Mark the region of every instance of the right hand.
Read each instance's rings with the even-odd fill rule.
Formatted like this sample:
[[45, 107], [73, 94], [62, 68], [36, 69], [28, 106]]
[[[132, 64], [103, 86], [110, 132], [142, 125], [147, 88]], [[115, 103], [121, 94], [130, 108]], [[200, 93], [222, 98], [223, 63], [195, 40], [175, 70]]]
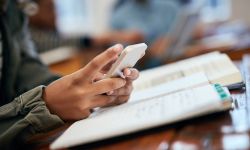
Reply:
[[110, 48], [102, 53], [96, 57], [89, 63], [83, 68], [74, 73], [64, 77], [52, 83], [45, 88], [43, 96], [45, 102], [47, 106], [51, 112], [57, 115], [64, 120], [77, 120], [85, 118], [89, 116], [92, 108], [108, 106], [111, 104], [113, 104], [117, 97], [118, 96], [103, 94], [113, 90], [119, 89], [126, 85], [126, 80], [119, 78], [109, 78], [97, 81], [95, 81], [96, 77], [106, 65], [115, 60], [116, 60], [123, 48], [120, 44], [115, 46]]

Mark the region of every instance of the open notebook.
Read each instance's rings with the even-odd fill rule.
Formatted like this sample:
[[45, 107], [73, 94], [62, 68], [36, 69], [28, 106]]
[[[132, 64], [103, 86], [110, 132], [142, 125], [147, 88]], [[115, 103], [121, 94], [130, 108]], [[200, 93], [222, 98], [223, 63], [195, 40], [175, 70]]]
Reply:
[[199, 116], [213, 112], [225, 110], [231, 108], [232, 106], [231, 96], [226, 88], [222, 88], [219, 84], [213, 85], [208, 84], [200, 87], [191, 88], [170, 94], [162, 94], [157, 96], [132, 103], [128, 103], [108, 109], [88, 118], [89, 119], [81, 120], [76, 122], [71, 126], [54, 142], [52, 144], [50, 148], [53, 149], [59, 149], [88, 143], [134, 132], [171, 123], [178, 121], [187, 119], [195, 116]]

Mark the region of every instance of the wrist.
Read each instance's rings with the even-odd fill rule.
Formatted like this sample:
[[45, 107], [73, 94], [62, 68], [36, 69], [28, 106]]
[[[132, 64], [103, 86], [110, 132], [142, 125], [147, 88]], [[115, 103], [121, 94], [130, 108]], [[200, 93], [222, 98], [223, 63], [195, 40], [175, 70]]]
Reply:
[[49, 106], [51, 105], [49, 105], [48, 96], [48, 87], [46, 86], [44, 86], [42, 92], [42, 98], [45, 103], [45, 104], [51, 113], [54, 114], [54, 113]]

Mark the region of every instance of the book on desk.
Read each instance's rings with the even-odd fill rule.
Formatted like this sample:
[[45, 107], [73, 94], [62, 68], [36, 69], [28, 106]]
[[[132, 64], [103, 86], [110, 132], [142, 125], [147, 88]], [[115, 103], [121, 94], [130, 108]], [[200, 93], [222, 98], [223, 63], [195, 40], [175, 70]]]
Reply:
[[184, 120], [216, 112], [228, 110], [233, 108], [233, 102], [229, 91], [227, 87], [233, 84], [243, 85], [243, 81], [240, 72], [227, 55], [216, 52], [211, 53], [184, 60], [152, 69], [142, 71], [138, 80], [134, 84], [135, 90], [134, 90], [128, 103], [121, 105], [103, 109], [97, 109], [89, 118], [75, 122], [55, 141], [51, 144], [50, 148], [55, 149], [70, 147], [82, 144], [85, 144], [136, 132], [143, 130], [165, 125]]

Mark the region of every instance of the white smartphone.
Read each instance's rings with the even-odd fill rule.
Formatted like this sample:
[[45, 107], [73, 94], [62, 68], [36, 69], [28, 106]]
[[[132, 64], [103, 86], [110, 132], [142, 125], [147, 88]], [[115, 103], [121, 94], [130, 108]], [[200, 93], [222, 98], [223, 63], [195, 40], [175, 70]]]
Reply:
[[105, 78], [114, 77], [121, 76], [119, 77], [125, 78], [122, 71], [126, 68], [134, 67], [134, 66], [140, 58], [142, 58], [145, 54], [145, 50], [147, 49], [147, 45], [144, 43], [139, 43], [141, 44], [137, 44], [128, 46], [123, 50], [118, 58], [106, 75]]

